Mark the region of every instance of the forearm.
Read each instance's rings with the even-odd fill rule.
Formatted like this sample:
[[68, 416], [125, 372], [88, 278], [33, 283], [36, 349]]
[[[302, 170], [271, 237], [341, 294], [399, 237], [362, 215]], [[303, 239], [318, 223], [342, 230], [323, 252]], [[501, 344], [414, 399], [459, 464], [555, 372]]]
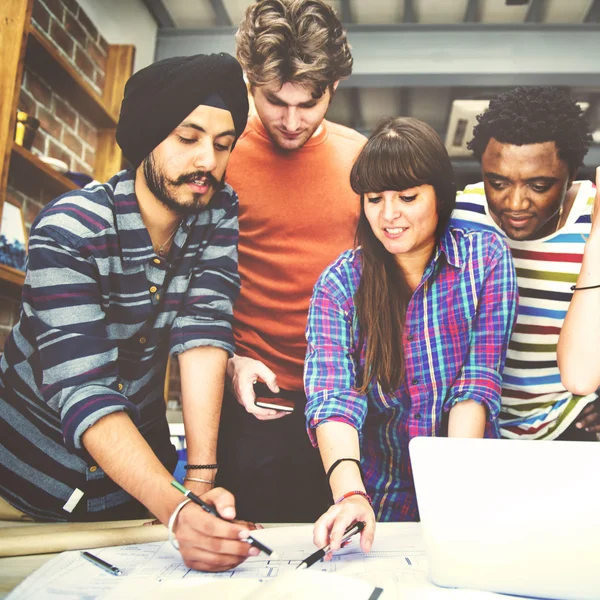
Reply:
[[[345, 423], [333, 421], [328, 421], [316, 427], [316, 434], [320, 452], [325, 471], [328, 471], [335, 461], [341, 458], [352, 458], [360, 460], [360, 449], [358, 431], [353, 427]], [[334, 470], [329, 481], [334, 501], [347, 492], [356, 490], [365, 491], [364, 484], [357, 464], [352, 461], [343, 461]]]
[[112, 480], [147, 507], [149, 511], [166, 524], [174, 509], [181, 500], [181, 494], [170, 485], [172, 477], [156, 456], [127, 414], [121, 411], [109, 415], [99, 420], [82, 435], [82, 443], [97, 463]]
[[454, 405], [449, 412], [448, 437], [477, 438], [481, 438], [484, 436], [486, 420], [486, 407], [483, 405], [472, 400], [464, 400]]
[[[182, 353], [179, 357], [181, 380], [182, 404], [188, 460], [188, 464], [212, 464], [217, 462], [216, 450], [224, 387], [225, 373], [227, 362], [227, 354], [224, 350], [214, 347], [198, 347]], [[214, 479], [215, 470], [208, 471], [194, 471], [194, 476], [207, 479]]]
[[[583, 395], [593, 392], [600, 384], [600, 355], [597, 351], [598, 340], [600, 340], [600, 288], [574, 291], [572, 299], [561, 332], [557, 349], [559, 367], [562, 381], [566, 388], [574, 393]], [[586, 244], [581, 270], [576, 284], [577, 288], [600, 285], [600, 232], [596, 231], [589, 238]]]

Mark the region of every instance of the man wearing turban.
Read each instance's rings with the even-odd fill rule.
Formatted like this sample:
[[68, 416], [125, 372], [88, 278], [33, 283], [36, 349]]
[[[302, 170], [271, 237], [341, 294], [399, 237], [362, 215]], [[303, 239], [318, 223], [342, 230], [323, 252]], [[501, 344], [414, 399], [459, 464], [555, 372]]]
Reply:
[[[221, 54], [171, 58], [151, 65], [132, 76], [126, 85], [116, 138], [131, 166], [102, 184], [96, 182], [57, 198], [42, 211], [31, 228], [28, 263], [20, 319], [8, 338], [0, 367], [0, 495], [16, 510], [44, 521], [92, 521], [144, 517], [149, 511], [173, 529], [186, 565], [203, 570], [225, 570], [257, 552], [246, 543], [248, 523], [234, 523], [234, 497], [223, 489], [212, 489], [216, 459], [216, 442], [227, 359], [233, 354], [232, 307], [241, 285], [237, 270], [238, 202], [234, 190], [223, 181], [232, 148], [247, 124], [248, 100], [240, 66], [232, 56]], [[183, 497], [170, 483], [177, 459], [166, 422], [163, 384], [168, 354], [179, 355], [182, 383], [182, 400], [190, 466], [188, 487], [216, 507], [223, 519], [217, 519], [192, 503], [180, 508]]]

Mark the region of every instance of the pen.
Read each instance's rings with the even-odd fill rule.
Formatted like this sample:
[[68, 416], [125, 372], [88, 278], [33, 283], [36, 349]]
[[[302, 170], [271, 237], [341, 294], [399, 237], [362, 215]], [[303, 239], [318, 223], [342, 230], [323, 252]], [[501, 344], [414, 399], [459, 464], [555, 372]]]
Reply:
[[81, 554], [83, 558], [87, 560], [91, 563], [109, 573], [113, 575], [118, 576], [122, 575], [122, 571], [118, 567], [114, 566], [109, 563], [90, 553], [84, 550]]
[[[307, 569], [320, 560], [330, 551], [330, 544], [328, 544], [323, 548], [318, 550], [303, 560], [301, 562], [295, 569]], [[342, 537], [342, 542], [347, 540], [358, 532], [362, 531], [365, 525], [364, 522], [359, 521], [348, 527], [345, 531]]]
[[[208, 504], [192, 492], [175, 480], [172, 480], [171, 485], [180, 491], [193, 502], [207, 512], [220, 519], [225, 520], [221, 517], [213, 506]], [[249, 536], [245, 541], [254, 547], [255, 547], [269, 556], [276, 557], [272, 550], [251, 536]]]

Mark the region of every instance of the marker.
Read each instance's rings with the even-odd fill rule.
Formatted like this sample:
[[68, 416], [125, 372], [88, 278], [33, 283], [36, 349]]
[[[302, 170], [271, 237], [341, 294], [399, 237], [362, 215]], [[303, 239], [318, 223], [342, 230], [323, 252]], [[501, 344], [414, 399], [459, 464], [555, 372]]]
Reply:
[[[199, 506], [205, 511], [222, 520], [226, 520], [219, 515], [214, 506], [208, 504], [192, 492], [175, 480], [172, 480], [171, 485], [180, 491], [193, 502]], [[255, 547], [269, 556], [275, 558], [275, 553], [269, 548], [251, 536], [247, 536], [249, 537], [244, 541]]]
[[86, 551], [81, 552], [82, 557], [94, 565], [113, 575], [118, 576], [122, 576], [122, 571], [118, 567], [114, 566], [109, 563], [90, 553]]
[[[323, 548], [318, 550], [302, 561], [295, 569], [307, 569], [323, 558], [330, 550], [330, 543]], [[351, 537], [364, 529], [365, 523], [359, 521], [348, 527], [345, 531], [342, 537], [342, 543], [346, 541]]]

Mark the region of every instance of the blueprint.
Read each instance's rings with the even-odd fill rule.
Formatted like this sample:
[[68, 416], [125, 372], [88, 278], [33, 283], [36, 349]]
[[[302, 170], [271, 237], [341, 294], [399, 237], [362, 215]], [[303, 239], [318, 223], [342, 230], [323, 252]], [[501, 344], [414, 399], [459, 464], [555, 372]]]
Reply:
[[[81, 557], [79, 552], [65, 552], [51, 560], [27, 579], [9, 595], [10, 600], [40, 599], [50, 600], [83, 598], [87, 600], [106, 600], [165, 597], [172, 598], [177, 591], [207, 586], [206, 590], [218, 589], [219, 582], [224, 583], [221, 598], [246, 598], [248, 593], [283, 576], [290, 578], [299, 562], [316, 550], [312, 540], [312, 525], [267, 528], [252, 534], [276, 552], [277, 559], [265, 556], [251, 557], [235, 569], [222, 573], [207, 573], [195, 571], [186, 567], [177, 551], [167, 542], [162, 542], [96, 549], [91, 552], [121, 569], [124, 576], [115, 577], [90, 564]], [[459, 592], [462, 598], [471, 596], [464, 590], [444, 590], [429, 583], [427, 579], [427, 564], [418, 523], [386, 523], [377, 525], [375, 542], [369, 555], [361, 552], [357, 535], [347, 546], [336, 553], [331, 561], [322, 561], [311, 567], [310, 572], [321, 572], [335, 574], [385, 589], [382, 598], [397, 597], [401, 590], [404, 597], [429, 598], [456, 596], [451, 592]], [[474, 592], [478, 598], [499, 598], [492, 594]]]

